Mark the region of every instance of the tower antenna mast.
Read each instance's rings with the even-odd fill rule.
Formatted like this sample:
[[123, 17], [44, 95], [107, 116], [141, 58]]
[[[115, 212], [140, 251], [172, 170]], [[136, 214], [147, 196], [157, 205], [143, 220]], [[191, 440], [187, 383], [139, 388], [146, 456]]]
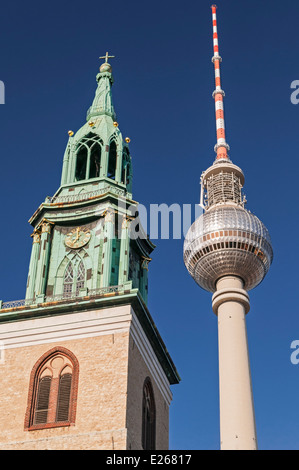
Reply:
[[220, 62], [223, 60], [219, 54], [218, 33], [217, 28], [216, 4], [211, 6], [212, 11], [213, 29], [213, 43], [214, 55], [212, 58], [212, 62], [214, 63], [215, 79], [215, 89], [213, 93], [213, 97], [215, 101], [216, 126], [217, 136], [217, 143], [214, 148], [217, 155], [216, 161], [222, 161], [220, 160], [228, 161], [229, 159], [227, 152], [229, 150], [229, 146], [226, 142], [225, 133], [224, 108], [223, 101], [225, 94], [221, 87], [220, 68]]

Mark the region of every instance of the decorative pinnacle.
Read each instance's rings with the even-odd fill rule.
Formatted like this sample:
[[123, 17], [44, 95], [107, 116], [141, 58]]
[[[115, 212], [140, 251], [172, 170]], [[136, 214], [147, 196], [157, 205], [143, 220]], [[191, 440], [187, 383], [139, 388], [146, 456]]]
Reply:
[[225, 129], [224, 112], [223, 99], [225, 95], [221, 87], [220, 70], [220, 63], [222, 59], [219, 54], [218, 35], [217, 28], [216, 5], [212, 5], [213, 35], [213, 43], [214, 55], [212, 61], [214, 64], [215, 79], [215, 83], [216, 87], [213, 93], [213, 97], [215, 101], [216, 126], [217, 138], [217, 143], [215, 149], [217, 154], [216, 161], [223, 160], [230, 161], [227, 153], [228, 147], [225, 136]]

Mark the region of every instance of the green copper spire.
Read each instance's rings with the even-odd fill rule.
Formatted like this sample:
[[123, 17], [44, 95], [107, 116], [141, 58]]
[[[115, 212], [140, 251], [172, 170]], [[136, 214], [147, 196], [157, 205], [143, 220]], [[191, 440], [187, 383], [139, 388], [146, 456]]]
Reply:
[[98, 85], [92, 105], [89, 109], [87, 113], [87, 121], [93, 117], [98, 116], [105, 114], [112, 117], [115, 121], [116, 116], [114, 110], [112, 100], [111, 88], [113, 83], [112, 68], [108, 62], [108, 58], [114, 58], [114, 56], [109, 56], [107, 51], [105, 56], [100, 57], [100, 59], [105, 58], [105, 62], [101, 65], [100, 69], [100, 73], [98, 73], [96, 78]]
[[83, 189], [80, 185], [84, 184], [84, 191], [95, 191], [95, 178], [102, 188], [109, 186], [115, 187], [131, 198], [132, 186], [132, 169], [131, 158], [128, 145], [130, 139], [123, 138], [118, 125], [113, 105], [111, 88], [113, 83], [112, 68], [107, 59], [115, 57], [107, 54], [100, 58], [105, 60], [100, 67], [97, 77], [98, 86], [92, 104], [87, 113], [87, 122], [75, 133], [69, 130], [69, 138], [64, 155], [62, 176], [61, 181], [60, 196], [64, 196], [70, 185], [77, 185], [74, 189], [74, 195]]
[[130, 139], [123, 136], [116, 121], [112, 100], [111, 87], [113, 82], [112, 69], [107, 59], [114, 57], [106, 54], [97, 76], [98, 86], [91, 106], [87, 114], [87, 119], [77, 131], [69, 130], [63, 161], [61, 184], [54, 196], [45, 200], [29, 220], [34, 229], [32, 252], [27, 283], [26, 301], [33, 301], [43, 302], [50, 299], [63, 299], [84, 297], [90, 293], [94, 295], [104, 289], [129, 292], [133, 288], [146, 305], [147, 300], [148, 280], [148, 266], [154, 246], [145, 234], [139, 237], [130, 237], [131, 224], [140, 226], [138, 219], [138, 203], [132, 199], [132, 161], [129, 148]]

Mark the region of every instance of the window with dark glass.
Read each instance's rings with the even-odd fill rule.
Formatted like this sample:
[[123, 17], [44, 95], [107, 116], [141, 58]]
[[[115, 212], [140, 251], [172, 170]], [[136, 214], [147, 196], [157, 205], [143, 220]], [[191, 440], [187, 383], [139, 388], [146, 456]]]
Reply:
[[108, 169], [107, 174], [108, 178], [115, 179], [116, 165], [117, 155], [117, 151], [116, 144], [114, 140], [112, 140], [109, 147], [108, 167]]
[[151, 382], [149, 378], [147, 378], [144, 383], [143, 390], [142, 413], [142, 444], [143, 450], [155, 450], [156, 421], [156, 413], [154, 397], [153, 388]]
[[76, 153], [75, 180], [76, 181], [80, 181], [85, 180], [91, 178], [95, 178], [100, 177], [101, 163], [102, 148], [103, 142], [98, 136], [90, 132], [86, 137], [82, 138], [78, 145]]
[[90, 154], [90, 163], [89, 178], [95, 178], [100, 176], [101, 162], [101, 146], [97, 143], [93, 143], [95, 144], [91, 147]]
[[77, 181], [85, 180], [86, 178], [86, 170], [87, 164], [88, 150], [86, 146], [82, 145], [77, 152], [76, 164], [75, 179]]

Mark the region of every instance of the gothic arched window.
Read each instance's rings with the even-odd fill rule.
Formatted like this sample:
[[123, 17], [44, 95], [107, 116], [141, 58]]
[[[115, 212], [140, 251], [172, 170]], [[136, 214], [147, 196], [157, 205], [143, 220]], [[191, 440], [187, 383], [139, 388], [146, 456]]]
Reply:
[[84, 145], [82, 145], [77, 152], [76, 165], [75, 176], [75, 180], [78, 181], [85, 180], [86, 178], [86, 173], [88, 154], [88, 148]]
[[77, 360], [73, 354], [65, 348], [56, 347], [49, 351], [40, 358], [32, 369], [30, 380], [27, 409], [25, 419], [25, 429], [30, 430], [61, 426], [68, 426], [75, 423], [78, 377], [79, 368]]
[[153, 389], [150, 378], [148, 376], [145, 380], [143, 388], [142, 414], [142, 444], [143, 450], [155, 450], [156, 419], [156, 413], [155, 402], [154, 398]]
[[63, 297], [67, 297], [66, 298], [74, 296], [79, 296], [80, 292], [80, 289], [85, 287], [85, 283], [86, 275], [84, 264], [82, 260], [78, 257], [72, 262], [71, 260], [68, 264], [65, 270], [63, 284]]
[[110, 143], [109, 150], [108, 162], [108, 166], [107, 177], [113, 179], [115, 179], [116, 167], [117, 155], [117, 151], [116, 144], [114, 140], [113, 139]]
[[76, 285], [76, 294], [78, 297], [81, 288], [84, 288], [85, 280], [85, 270], [84, 266], [83, 261], [81, 261], [78, 266], [77, 270]]
[[71, 296], [73, 289], [74, 277], [73, 266], [71, 262], [69, 262], [65, 271], [64, 278], [63, 291], [63, 295], [64, 297], [68, 297]]
[[96, 134], [90, 133], [80, 141], [77, 147], [76, 156], [75, 181], [87, 180], [87, 179], [99, 177], [100, 176], [101, 162], [101, 153], [103, 142]]
[[95, 178], [100, 176], [101, 162], [101, 146], [97, 143], [93, 143], [95, 144], [91, 147], [90, 154], [90, 161], [89, 178]]

